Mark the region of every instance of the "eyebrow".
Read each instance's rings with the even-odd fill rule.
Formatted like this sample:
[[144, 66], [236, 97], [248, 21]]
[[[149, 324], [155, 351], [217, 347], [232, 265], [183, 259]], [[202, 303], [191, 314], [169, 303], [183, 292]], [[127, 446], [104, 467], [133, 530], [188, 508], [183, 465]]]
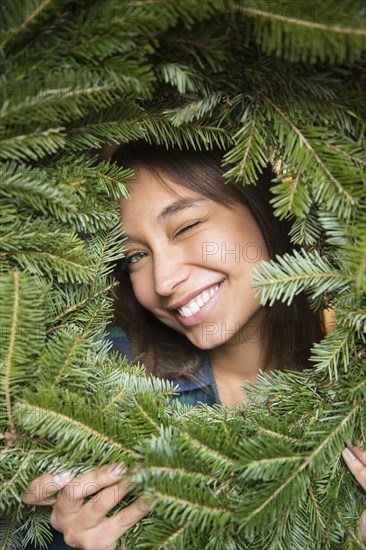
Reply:
[[161, 222], [167, 218], [172, 216], [179, 212], [192, 207], [201, 202], [206, 202], [207, 199], [202, 198], [198, 199], [191, 199], [185, 198], [187, 199], [181, 199], [174, 202], [167, 206], [162, 210], [158, 216], [158, 221]]
[[[190, 208], [199, 204], [203, 202], [207, 202], [207, 198], [192, 199], [186, 198], [184, 199], [180, 199], [170, 204], [164, 208], [162, 210], [156, 219], [160, 222], [182, 211]], [[124, 233], [127, 239], [133, 241], [138, 242], [138, 240], [129, 235]]]

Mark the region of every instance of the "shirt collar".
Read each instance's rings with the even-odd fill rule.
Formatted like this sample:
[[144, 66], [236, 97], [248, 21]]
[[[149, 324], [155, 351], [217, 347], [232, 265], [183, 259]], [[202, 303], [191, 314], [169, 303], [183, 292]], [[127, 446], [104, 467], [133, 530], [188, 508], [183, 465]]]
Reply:
[[220, 399], [219, 397], [215, 379], [213, 373], [212, 367], [208, 355], [206, 355], [203, 362], [199, 372], [198, 379], [196, 380], [188, 380], [187, 378], [181, 377], [173, 380], [173, 384], [178, 384], [180, 392], [185, 392], [192, 391], [210, 386], [211, 388], [216, 402], [220, 404]]
[[[175, 384], [179, 386], [179, 392], [187, 392], [196, 390], [210, 386], [214, 395], [216, 402], [220, 403], [218, 392], [211, 364], [207, 353], [206, 354], [196, 380], [190, 380], [184, 377], [180, 377], [171, 381]], [[118, 351], [126, 356], [131, 362], [131, 351], [128, 338], [125, 332], [118, 326], [110, 326], [107, 330], [107, 339], [111, 340], [113, 345], [113, 349]]]

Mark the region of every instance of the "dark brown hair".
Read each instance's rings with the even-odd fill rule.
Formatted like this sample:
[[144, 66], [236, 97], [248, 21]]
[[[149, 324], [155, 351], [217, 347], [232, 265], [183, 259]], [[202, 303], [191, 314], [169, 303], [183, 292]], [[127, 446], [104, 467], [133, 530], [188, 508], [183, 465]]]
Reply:
[[[198, 151], [174, 148], [169, 149], [140, 140], [135, 142], [118, 146], [113, 152], [111, 160], [125, 168], [135, 168], [142, 167], [154, 172], [163, 179], [167, 176], [171, 181], [220, 203], [229, 204], [242, 204], [249, 208], [261, 230], [271, 258], [291, 251], [296, 247], [290, 243], [289, 232], [291, 225], [289, 221], [276, 218], [270, 203], [271, 195], [270, 190], [271, 180], [276, 177], [270, 164], [258, 176], [257, 185], [245, 185], [224, 180], [223, 175], [230, 167], [222, 167], [223, 152], [218, 149], [207, 151]], [[206, 352], [197, 348], [184, 336], [164, 324], [138, 303], [134, 295], [130, 281], [129, 274], [122, 263], [116, 266], [115, 275], [120, 284], [115, 294], [115, 318], [113, 324], [122, 327], [129, 339], [134, 361], [140, 360], [149, 372], [160, 377], [173, 379], [183, 376], [191, 379], [197, 376]], [[263, 334], [260, 335], [266, 348], [267, 364], [270, 360], [280, 369], [301, 370], [307, 366], [311, 345], [322, 338], [324, 331], [321, 313], [310, 310], [305, 294], [298, 294], [289, 306], [277, 300], [272, 307], [266, 307], [266, 315]]]

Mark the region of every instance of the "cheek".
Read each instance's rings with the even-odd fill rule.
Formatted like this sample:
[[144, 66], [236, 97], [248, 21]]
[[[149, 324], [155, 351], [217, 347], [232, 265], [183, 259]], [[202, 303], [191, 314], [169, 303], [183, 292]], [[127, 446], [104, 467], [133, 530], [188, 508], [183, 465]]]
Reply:
[[136, 273], [130, 275], [131, 285], [135, 296], [137, 300], [141, 305], [147, 309], [150, 309], [152, 306], [154, 295], [153, 288], [152, 290], [151, 286], [146, 278], [142, 276], [142, 273]]
[[255, 233], [248, 235], [244, 240], [242, 234], [233, 232], [221, 232], [220, 234], [212, 235], [211, 239], [201, 243], [201, 263], [211, 266], [235, 269], [249, 273], [257, 266], [259, 262], [269, 259], [267, 248], [261, 236]]

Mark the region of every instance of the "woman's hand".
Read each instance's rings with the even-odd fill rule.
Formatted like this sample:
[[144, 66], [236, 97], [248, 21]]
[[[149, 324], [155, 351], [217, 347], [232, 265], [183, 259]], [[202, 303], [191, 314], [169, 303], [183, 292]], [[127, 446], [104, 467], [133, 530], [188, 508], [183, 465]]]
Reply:
[[[72, 480], [68, 472], [58, 475], [47, 473], [35, 479], [23, 495], [23, 501], [28, 504], [37, 505], [52, 505], [51, 524], [56, 530], [63, 533], [65, 542], [71, 546], [83, 550], [114, 550], [117, 541], [129, 528], [133, 526], [147, 514], [150, 508], [141, 498], [111, 517], [105, 515], [124, 497], [131, 492], [135, 485], [129, 481], [121, 479], [127, 468], [113, 465], [109, 467], [102, 467], [79, 476]], [[51, 496], [57, 491], [61, 491], [56, 497]], [[84, 503], [85, 497], [94, 496]]]
[[[342, 451], [342, 455], [345, 462], [350, 471], [361, 486], [364, 491], [366, 491], [366, 451], [359, 447], [348, 444], [346, 448]], [[360, 532], [365, 543], [366, 541], [366, 508], [361, 515], [360, 520]]]

